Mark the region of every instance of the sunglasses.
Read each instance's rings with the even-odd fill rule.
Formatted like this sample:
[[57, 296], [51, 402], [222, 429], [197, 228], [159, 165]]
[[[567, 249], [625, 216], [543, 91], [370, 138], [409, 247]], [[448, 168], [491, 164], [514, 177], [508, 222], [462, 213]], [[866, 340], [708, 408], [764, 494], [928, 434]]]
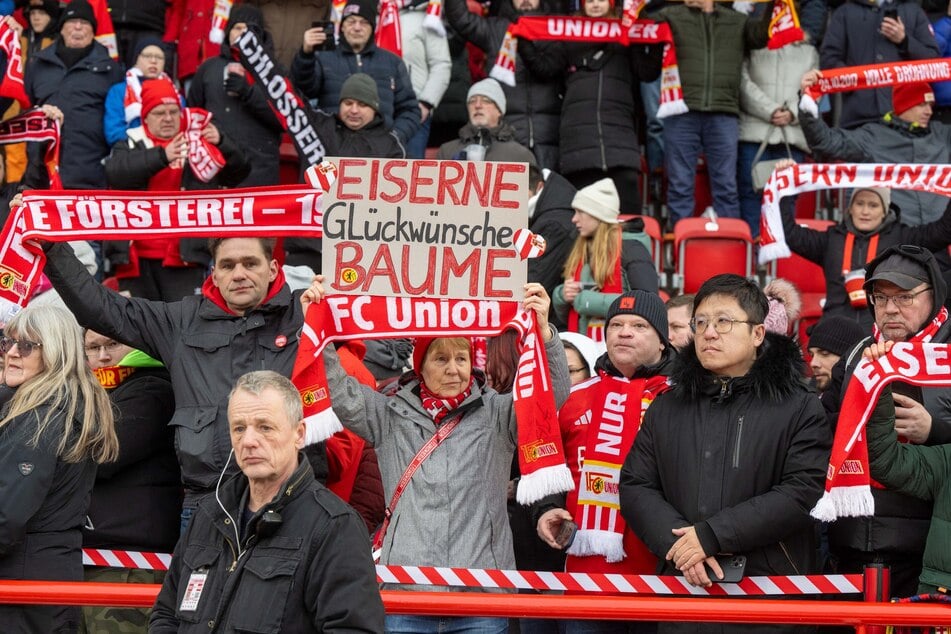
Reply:
[[9, 353], [12, 348], [16, 345], [21, 357], [29, 357], [35, 349], [42, 347], [42, 343], [34, 342], [26, 340], [17, 340], [3, 336], [0, 340], [0, 353], [5, 354]]

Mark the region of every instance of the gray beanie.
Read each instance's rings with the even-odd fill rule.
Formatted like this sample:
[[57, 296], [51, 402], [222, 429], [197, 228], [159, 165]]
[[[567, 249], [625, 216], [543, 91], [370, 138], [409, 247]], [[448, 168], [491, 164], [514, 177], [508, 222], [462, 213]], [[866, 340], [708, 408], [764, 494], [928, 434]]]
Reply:
[[572, 201], [572, 207], [577, 210], [588, 214], [603, 222], [610, 224], [618, 224], [620, 200], [616, 187], [612, 179], [605, 178], [577, 191]]
[[506, 100], [505, 95], [498, 81], [492, 78], [486, 78], [472, 85], [469, 90], [467, 96], [467, 102], [474, 96], [478, 95], [488, 98], [494, 102], [503, 116], [506, 114]]
[[340, 92], [340, 101], [347, 99], [353, 99], [365, 104], [374, 109], [378, 114], [380, 111], [380, 101], [378, 89], [375, 80], [369, 75], [365, 73], [354, 73], [344, 82]]
[[857, 194], [863, 191], [867, 191], [875, 194], [881, 199], [886, 215], [889, 209], [891, 194], [889, 188], [873, 187], [866, 187], [862, 188], [858, 188], [854, 190], [849, 201], [849, 207]]
[[605, 320], [605, 329], [609, 324], [612, 318], [618, 315], [634, 315], [642, 317], [651, 325], [658, 334], [664, 346], [669, 348], [667, 311], [663, 301], [658, 294], [645, 291], [638, 289], [627, 292], [616, 298], [609, 307]]

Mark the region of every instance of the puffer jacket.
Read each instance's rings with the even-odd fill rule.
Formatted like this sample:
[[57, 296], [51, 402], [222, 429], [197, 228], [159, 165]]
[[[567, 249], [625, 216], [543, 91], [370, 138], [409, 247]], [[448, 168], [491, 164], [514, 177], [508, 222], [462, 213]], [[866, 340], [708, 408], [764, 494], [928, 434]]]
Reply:
[[611, 44], [602, 46], [568, 43], [561, 48], [567, 73], [560, 128], [560, 173], [567, 174], [593, 169], [607, 170], [619, 167], [640, 170], [640, 149], [637, 132], [637, 115], [635, 109], [635, 93], [638, 89], [638, 81], [649, 82], [660, 76], [662, 46], [626, 46]]
[[[562, 91], [564, 67], [557, 54], [557, 43], [521, 39], [518, 44], [515, 66], [515, 86], [501, 84], [506, 100], [505, 121], [514, 128], [517, 141], [532, 151], [541, 167], [551, 169], [559, 168], [559, 132], [562, 114]], [[465, 0], [446, 0], [444, 4], [447, 21], [461, 36], [485, 52], [485, 70], [488, 75], [494, 64], [507, 29], [519, 16], [510, 2], [499, 3], [499, 16], [481, 17], [470, 12]]]
[[[786, 337], [768, 332], [753, 366], [744, 377], [720, 378], [703, 368], [692, 345], [682, 350], [671, 375], [675, 387], [653, 400], [621, 472], [620, 489], [621, 512], [629, 525], [663, 563], [661, 574], [677, 574], [672, 564], [662, 560], [677, 538], [670, 530], [693, 525], [705, 554], [735, 553], [748, 557], [744, 575], [794, 575], [816, 573], [815, 530], [809, 512], [821, 496], [833, 439], [820, 403], [803, 378], [804, 364], [797, 343]], [[660, 632], [730, 632], [732, 626], [661, 623]], [[785, 631], [790, 628], [764, 626], [751, 631]]]
[[[821, 119], [804, 110], [800, 110], [799, 117], [805, 137], [817, 160], [867, 163], [951, 163], [951, 125], [932, 120], [926, 129], [913, 125], [888, 113], [878, 121], [866, 124], [854, 130], [831, 128]], [[903, 221], [910, 225], [920, 225], [938, 220], [944, 212], [947, 205], [946, 197], [931, 193], [894, 188], [891, 201], [901, 209]]]
[[[869, 334], [875, 317], [866, 307], [852, 308], [845, 286], [843, 270], [843, 258], [847, 237], [850, 233], [855, 235], [851, 261], [847, 266], [848, 271], [863, 269], [867, 262], [890, 247], [902, 244], [914, 244], [933, 251], [943, 251], [951, 241], [951, 207], [946, 204], [944, 214], [934, 222], [919, 226], [910, 226], [902, 222], [893, 209], [889, 211], [879, 228], [871, 232], [856, 232], [849, 215], [839, 223], [822, 231], [798, 225], [795, 216], [795, 197], [787, 197], [780, 202], [784, 231], [788, 245], [793, 252], [822, 267], [826, 282], [826, 299], [823, 309], [823, 315], [841, 315], [857, 320]], [[873, 236], [878, 236], [877, 253], [869, 254], [869, 244]], [[892, 190], [894, 196], [898, 190]]]
[[918, 592], [929, 593], [951, 586], [951, 445], [925, 446], [900, 443], [894, 427], [894, 406], [889, 394], [890, 388], [886, 388], [867, 425], [867, 436], [871, 475], [877, 481], [898, 492], [933, 503], [927, 538], [924, 549]]
[[[206, 496], [199, 504], [192, 520], [176, 549], [151, 617], [148, 631], [154, 634], [212, 632], [383, 633], [384, 612], [374, 573], [370, 549], [361, 520], [353, 510], [315, 480], [309, 462], [299, 452], [297, 468], [273, 500], [253, 513], [239, 541], [235, 521], [242, 517], [248, 495], [248, 477], [238, 474], [219, 487], [218, 496]], [[196, 571], [207, 574], [194, 610], [181, 610]], [[262, 518], [269, 512], [279, 518], [276, 526]]]
[[747, 51], [767, 46], [770, 11], [761, 18], [754, 21], [730, 8], [714, 3], [714, 11], [708, 14], [681, 4], [666, 7], [658, 12], [658, 21], [665, 21], [670, 25], [677, 51], [677, 58], [685, 102], [691, 112], [716, 112], [739, 115], [740, 74], [742, 64]]
[[[849, 66], [928, 59], [941, 57], [926, 14], [914, 0], [904, 0], [888, 5], [897, 7], [898, 16], [905, 27], [906, 37], [901, 45], [896, 45], [879, 32], [884, 15], [884, 8], [874, 0], [848, 0], [832, 13], [820, 50], [820, 68], [829, 69]], [[892, 109], [891, 90], [886, 88], [843, 93], [839, 126], [850, 129], [877, 120]]]
[[[471, 394], [454, 412], [464, 416], [458, 426], [419, 467], [395, 508], [383, 544], [380, 564], [508, 569], [515, 565], [512, 536], [508, 521], [506, 499], [513, 454], [518, 442], [513, 398], [511, 394], [499, 394], [474, 375]], [[417, 377], [410, 378], [392, 398], [376, 392], [345, 373], [331, 345], [323, 351], [333, 408], [343, 424], [375, 446], [387, 501], [413, 457], [437, 430], [431, 415], [422, 408]], [[545, 346], [556, 407], [561, 407], [568, 395], [569, 381], [563, 346], [557, 334]]]
[[466, 159], [465, 152], [467, 145], [482, 145], [485, 149], [484, 160], [490, 161], [523, 162], [536, 165], [535, 156], [531, 151], [515, 139], [515, 131], [510, 125], [503, 121], [498, 127], [491, 129], [481, 127], [477, 128], [468, 123], [460, 129], [458, 139], [446, 142], [440, 147], [437, 155], [437, 159]]
[[[105, 138], [103, 124], [106, 96], [113, 85], [124, 79], [119, 63], [111, 59], [106, 48], [97, 42], [93, 43], [91, 52], [68, 70], [55, 51], [64, 44], [60, 38], [56, 43], [40, 51], [29, 59], [24, 75], [24, 87], [33, 105], [56, 105], [64, 114], [60, 151], [60, 176], [66, 189], [104, 189], [106, 182], [102, 160], [110, 153]], [[30, 144], [31, 165], [43, 166], [39, 144]]]
[[389, 51], [377, 47], [372, 39], [361, 52], [355, 53], [342, 36], [335, 49], [330, 51], [318, 51], [308, 54], [299, 49], [293, 60], [291, 70], [291, 78], [296, 87], [308, 98], [318, 100], [318, 108], [332, 112], [338, 108], [342, 86], [348, 77], [356, 73], [366, 73], [376, 81], [380, 99], [380, 113], [384, 119], [386, 127], [394, 130], [403, 144], [414, 135], [420, 126], [420, 112], [416, 96], [404, 61]]
[[[804, 73], [817, 67], [818, 53], [813, 45], [803, 42], [784, 46], [775, 50], [764, 48], [751, 51], [741, 70], [740, 99], [740, 117], [739, 140], [745, 142], [761, 143], [766, 138], [768, 145], [781, 145], [785, 142], [809, 153], [809, 147], [798, 121], [798, 96], [801, 78]], [[781, 128], [775, 127], [769, 122], [773, 112], [784, 106], [792, 112], [794, 119], [792, 123]]]
[[423, 24], [426, 12], [425, 3], [401, 10], [399, 14], [402, 43], [402, 57], [407, 66], [412, 86], [418, 100], [434, 107], [438, 106], [449, 85], [452, 65], [446, 36], [437, 34]]
[[[89, 458], [75, 463], [64, 463], [57, 455], [56, 446], [67, 422], [65, 410], [57, 410], [37, 445], [32, 442], [38, 416], [43, 418], [50, 408], [41, 405], [36, 410], [14, 418], [0, 429], [0, 487], [4, 492], [0, 502], [0, 579], [83, 581], [81, 529], [96, 474], [96, 464]], [[80, 617], [78, 608], [58, 606], [28, 606], [7, 605], [0, 607], [0, 619], [6, 632], [74, 632]], [[78, 433], [80, 423], [73, 420], [74, 433]]]
[[[299, 292], [292, 294], [284, 282], [282, 274], [273, 282], [267, 299], [258, 307], [240, 316], [224, 309], [208, 295], [190, 296], [179, 302], [165, 303], [125, 297], [103, 288], [82, 266], [65, 243], [57, 243], [48, 250], [45, 272], [81, 325], [140, 350], [163, 362], [169, 370], [176, 399], [176, 410], [169, 424], [175, 431], [175, 444], [187, 493], [207, 493], [213, 489], [229, 457], [231, 446], [227, 421], [228, 395], [237, 378], [250, 371], [268, 369], [290, 377], [298, 348], [298, 334], [303, 323], [303, 311], [299, 301]], [[232, 459], [230, 472], [237, 470]]]

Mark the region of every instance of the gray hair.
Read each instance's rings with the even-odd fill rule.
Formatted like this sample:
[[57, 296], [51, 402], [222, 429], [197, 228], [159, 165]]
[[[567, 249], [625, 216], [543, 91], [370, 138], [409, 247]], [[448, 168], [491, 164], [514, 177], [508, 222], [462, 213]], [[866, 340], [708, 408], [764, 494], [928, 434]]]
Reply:
[[229, 402], [237, 391], [243, 391], [259, 397], [267, 389], [272, 389], [278, 393], [283, 401], [285, 414], [287, 415], [289, 423], [293, 426], [303, 420], [303, 405], [300, 393], [290, 380], [279, 373], [269, 370], [247, 372], [239, 378], [229, 395]]

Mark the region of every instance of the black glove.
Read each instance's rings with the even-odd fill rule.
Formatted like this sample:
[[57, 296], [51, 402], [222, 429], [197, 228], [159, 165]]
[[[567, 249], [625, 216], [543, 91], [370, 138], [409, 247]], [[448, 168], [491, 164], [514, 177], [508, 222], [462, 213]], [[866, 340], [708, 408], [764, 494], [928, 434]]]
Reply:
[[244, 76], [236, 73], [229, 73], [224, 81], [224, 87], [227, 94], [234, 96], [242, 100], [247, 100], [252, 92], [252, 86], [246, 80]]

